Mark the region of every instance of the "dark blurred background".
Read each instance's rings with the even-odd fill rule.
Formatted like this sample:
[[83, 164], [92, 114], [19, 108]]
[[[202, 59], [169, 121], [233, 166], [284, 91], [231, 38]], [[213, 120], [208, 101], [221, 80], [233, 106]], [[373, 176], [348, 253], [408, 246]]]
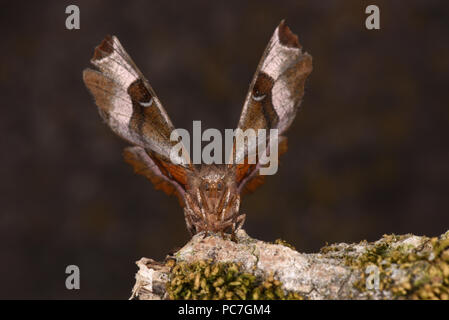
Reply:
[[[106, 34], [115, 34], [154, 87], [176, 127], [192, 129], [192, 120], [202, 120], [203, 129], [213, 127], [222, 130], [236, 126], [249, 83], [268, 40], [281, 19], [285, 18], [307, 52], [313, 56], [314, 70], [308, 82], [302, 107], [289, 133], [289, 151], [283, 158], [278, 174], [268, 178], [264, 186], [244, 199], [242, 209], [247, 215], [246, 230], [251, 236], [268, 241], [283, 238], [304, 252], [314, 252], [327, 243], [375, 240], [387, 233], [436, 236], [449, 229], [449, 169], [448, 128], [449, 16], [447, 1], [295, 1], [127, 1], [24, 1], [2, 2], [0, 11], [1, 61], [0, 77], [2, 114], [0, 118], [1, 153], [0, 174], [0, 298], [112, 298], [123, 299], [129, 297], [136, 268], [133, 262], [144, 256], [162, 260], [170, 250], [189, 241], [182, 210], [176, 200], [161, 193], [123, 161], [121, 154], [126, 144], [102, 123], [93, 100], [81, 81], [82, 70], [88, 66], [94, 48]], [[381, 12], [381, 30], [368, 31], [365, 27], [365, 9], [368, 4], [378, 4]], [[78, 5], [81, 12], [81, 30], [65, 30], [65, 7], [70, 4]], [[65, 267], [72, 263], [81, 268], [81, 290], [65, 289]]]

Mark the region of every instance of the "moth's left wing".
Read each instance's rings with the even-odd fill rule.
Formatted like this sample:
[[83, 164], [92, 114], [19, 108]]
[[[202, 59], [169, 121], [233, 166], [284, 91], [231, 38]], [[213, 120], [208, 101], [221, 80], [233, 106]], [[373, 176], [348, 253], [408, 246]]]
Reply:
[[168, 195], [175, 195], [178, 199], [179, 203], [183, 208], [185, 206], [184, 197], [187, 177], [185, 173], [185, 168], [161, 161], [155, 156], [150, 154], [144, 149], [137, 146], [132, 147], [128, 147], [124, 149], [123, 155], [126, 162], [133, 166], [135, 173], [142, 175], [152, 182], [156, 190], [162, 190]]
[[[83, 80], [94, 97], [101, 116], [113, 131], [122, 138], [136, 146], [127, 148], [124, 152], [125, 160], [134, 167], [136, 173], [142, 174], [150, 180], [157, 189], [161, 189], [168, 194], [176, 194], [182, 205], [187, 173], [191, 168], [188, 153], [184, 150], [181, 155], [171, 154], [172, 147], [179, 142], [169, 139], [174, 127], [161, 103], [150, 85], [115, 36], [107, 36], [95, 49], [91, 62], [99, 70], [87, 69], [83, 71]], [[173, 157], [176, 164], [171, 162]]]
[[[169, 140], [174, 127], [160, 101], [152, 88], [115, 36], [107, 36], [96, 48], [91, 63], [100, 70], [85, 69], [83, 73], [84, 82], [94, 97], [101, 116], [115, 133], [132, 144], [142, 147], [154, 153], [160, 158], [166, 161], [170, 161], [170, 150], [178, 142]], [[191, 161], [186, 157], [176, 160], [186, 165]], [[184, 157], [188, 153], [182, 153]]]
[[[307, 53], [302, 52], [301, 46], [296, 35], [292, 33], [283, 20], [275, 31], [261, 59], [249, 89], [238, 125], [241, 130], [254, 129], [266, 129], [269, 137], [269, 129], [278, 129], [279, 137], [279, 143], [284, 140], [285, 145], [279, 148], [280, 153], [286, 150], [286, 138], [282, 136], [290, 126], [295, 117], [304, 94], [304, 87], [306, 79], [312, 70], [312, 57]], [[240, 191], [244, 188], [246, 184], [251, 185], [252, 179], [258, 179], [258, 164], [239, 164], [237, 168], [237, 179], [240, 184]], [[235, 148], [235, 162], [238, 163], [247, 158], [248, 154], [255, 151], [256, 145], [249, 145], [245, 144]], [[252, 190], [260, 184], [255, 184]]]

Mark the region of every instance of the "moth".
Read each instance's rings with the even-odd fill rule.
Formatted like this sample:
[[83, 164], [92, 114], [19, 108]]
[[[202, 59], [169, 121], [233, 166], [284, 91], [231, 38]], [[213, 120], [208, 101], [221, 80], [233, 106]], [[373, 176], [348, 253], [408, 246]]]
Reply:
[[[135, 172], [148, 178], [156, 188], [162, 190], [169, 195], [176, 195], [184, 211], [185, 222], [191, 235], [201, 232], [208, 233], [231, 233], [232, 238], [245, 221], [245, 214], [240, 213], [240, 199], [243, 194], [253, 191], [263, 183], [264, 177], [259, 173], [260, 163], [256, 163], [210, 164], [193, 164], [188, 156], [180, 163], [175, 163], [170, 160], [170, 150], [178, 142], [169, 140], [174, 127], [154, 90], [122, 46], [116, 36], [107, 36], [95, 49], [91, 62], [96, 68], [83, 70], [83, 81], [95, 99], [100, 115], [113, 131], [132, 145], [124, 149], [124, 160], [133, 166]], [[303, 51], [297, 37], [282, 20], [275, 30], [263, 54], [249, 88], [238, 125], [243, 130], [250, 129], [278, 129], [279, 136], [278, 145], [279, 154], [285, 152], [287, 139], [284, 135], [294, 119], [303, 97], [305, 81], [312, 70], [312, 57]], [[234, 142], [233, 156], [247, 157], [251, 151], [247, 145], [237, 149]]]

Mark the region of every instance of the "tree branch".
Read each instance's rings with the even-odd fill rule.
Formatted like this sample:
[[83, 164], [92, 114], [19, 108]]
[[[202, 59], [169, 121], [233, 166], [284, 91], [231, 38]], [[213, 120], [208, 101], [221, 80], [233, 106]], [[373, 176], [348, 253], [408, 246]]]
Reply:
[[307, 254], [298, 252], [284, 242], [269, 243], [250, 238], [243, 229], [238, 231], [236, 242], [213, 235], [205, 238], [202, 233], [195, 235], [184, 247], [161, 263], [145, 258], [136, 262], [139, 268], [131, 298], [144, 300], [159, 299], [349, 299], [449, 299], [449, 231], [438, 238], [432, 238], [416, 236], [410, 234], [401, 236], [387, 235], [375, 242], [369, 243], [365, 241], [355, 244], [340, 243], [327, 246], [321, 249], [319, 253]]

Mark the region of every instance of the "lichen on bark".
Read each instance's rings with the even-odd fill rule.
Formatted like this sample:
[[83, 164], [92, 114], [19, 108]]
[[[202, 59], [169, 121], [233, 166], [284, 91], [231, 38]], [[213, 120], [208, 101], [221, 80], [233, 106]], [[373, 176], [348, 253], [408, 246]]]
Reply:
[[380, 240], [371, 243], [364, 241], [354, 244], [339, 243], [325, 246], [317, 253], [307, 254], [296, 251], [292, 246], [281, 240], [269, 243], [250, 238], [243, 230], [238, 230], [236, 242], [213, 233], [205, 238], [202, 233], [195, 235], [184, 247], [161, 263], [145, 258], [138, 261], [139, 270], [136, 275], [136, 281], [131, 298], [136, 299], [449, 299], [449, 231], [437, 238], [432, 238], [410, 235], [385, 235]]

